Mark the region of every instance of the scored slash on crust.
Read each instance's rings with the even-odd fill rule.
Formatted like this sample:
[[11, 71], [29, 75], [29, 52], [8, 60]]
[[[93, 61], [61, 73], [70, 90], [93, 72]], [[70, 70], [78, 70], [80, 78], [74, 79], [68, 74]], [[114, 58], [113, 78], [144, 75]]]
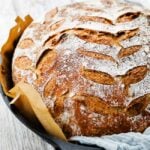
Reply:
[[[34, 86], [42, 93], [43, 98], [54, 118], [63, 129], [68, 136], [77, 135], [96, 135], [107, 134], [125, 132], [132, 130], [138, 131], [142, 131], [148, 126], [149, 122], [145, 119], [149, 117], [146, 107], [149, 103], [148, 97], [150, 92], [149, 90], [139, 93], [142, 95], [137, 95], [129, 91], [132, 85], [134, 85], [142, 83], [149, 74], [149, 67], [147, 61], [147, 56], [139, 55], [146, 50], [144, 50], [144, 43], [148, 42], [148, 37], [144, 42], [145, 33], [148, 27], [148, 18], [146, 21], [146, 16], [139, 10], [131, 9], [132, 7], [128, 5], [124, 5], [116, 9], [117, 7], [111, 7], [115, 1], [104, 1], [104, 5], [105, 9], [92, 4], [78, 3], [61, 8], [56, 8], [47, 14], [44, 23], [44, 28], [40, 27], [40, 39], [33, 35], [29, 38], [34, 40], [32, 47], [36, 46], [36, 41], [43, 48], [41, 53], [35, 48], [36, 53], [35, 68], [37, 74], [37, 78], [34, 82]], [[29, 37], [25, 37], [23, 46], [21, 51], [30, 51], [30, 47], [26, 47], [26, 43], [30, 43], [32, 41], [25, 41]], [[135, 124], [130, 120], [138, 115], [141, 115], [141, 121], [135, 121]], [[22, 66], [22, 71], [28, 70], [29, 68], [23, 65], [19, 65], [14, 63], [19, 70]], [[108, 10], [116, 12], [113, 14], [108, 14]], [[139, 122], [143, 122], [143, 126], [137, 125]], [[26, 56], [22, 56], [23, 58], [18, 62], [22, 62]], [[121, 44], [127, 40], [128, 44]], [[38, 31], [38, 27], [35, 31], [32, 27], [33, 32]], [[19, 57], [14, 60], [17, 62], [20, 57]], [[84, 128], [89, 128], [85, 132]], [[25, 48], [23, 48], [25, 43]]]

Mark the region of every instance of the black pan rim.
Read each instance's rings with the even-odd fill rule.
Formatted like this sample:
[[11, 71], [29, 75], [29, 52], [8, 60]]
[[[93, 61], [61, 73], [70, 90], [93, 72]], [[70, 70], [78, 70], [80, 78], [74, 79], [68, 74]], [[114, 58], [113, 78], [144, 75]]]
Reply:
[[11, 106], [9, 103], [11, 99], [7, 96], [5, 94], [1, 86], [0, 87], [0, 92], [2, 96], [4, 101], [8, 108], [17, 119], [25, 126], [33, 132], [40, 137], [45, 141], [50, 144], [56, 149], [54, 150], [104, 150], [104, 148], [102, 148], [92, 145], [94, 146], [85, 145], [78, 143], [76, 143], [66, 142], [51, 135], [47, 134], [44, 130], [43, 128], [42, 130], [42, 125], [39, 129], [39, 127], [36, 127], [32, 124], [20, 113], [19, 112], [15, 106]]

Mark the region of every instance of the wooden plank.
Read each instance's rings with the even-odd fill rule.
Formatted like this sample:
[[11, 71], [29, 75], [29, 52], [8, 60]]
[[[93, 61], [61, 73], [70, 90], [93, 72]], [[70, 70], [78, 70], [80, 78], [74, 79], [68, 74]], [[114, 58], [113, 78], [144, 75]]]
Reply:
[[2, 97], [0, 97], [0, 150], [54, 150], [54, 148], [49, 144], [48, 144], [35, 134], [24, 126], [20, 121], [15, 118], [15, 117], [10, 111], [5, 104], [2, 99]]

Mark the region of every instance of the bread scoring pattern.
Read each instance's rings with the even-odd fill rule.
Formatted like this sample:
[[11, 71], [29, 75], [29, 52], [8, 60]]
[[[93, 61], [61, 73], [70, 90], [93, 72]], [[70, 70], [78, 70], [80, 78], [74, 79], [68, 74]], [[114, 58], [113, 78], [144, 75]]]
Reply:
[[95, 136], [132, 131], [142, 131], [150, 125], [150, 70], [149, 72], [150, 64], [150, 32], [148, 12], [139, 6], [132, 6], [128, 3], [108, 0], [95, 0], [82, 3], [77, 3], [54, 9], [47, 13], [43, 22], [39, 23], [33, 23], [26, 29], [17, 46], [14, 53], [12, 67], [13, 80], [15, 84], [22, 80], [34, 86], [41, 95], [43, 100], [51, 113], [55, 120], [63, 130], [67, 137], [78, 135]]

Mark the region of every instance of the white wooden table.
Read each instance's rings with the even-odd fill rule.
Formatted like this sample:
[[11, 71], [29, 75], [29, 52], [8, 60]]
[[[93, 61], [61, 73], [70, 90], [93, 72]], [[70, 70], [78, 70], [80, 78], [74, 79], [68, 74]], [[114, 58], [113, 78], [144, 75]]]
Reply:
[[15, 117], [8, 109], [7, 107], [2, 100], [2, 98], [0, 98], [0, 150], [53, 150], [53, 147], [45, 142], [39, 137], [33, 133], [33, 132], [28, 129], [21, 123]]
[[[18, 121], [8, 109], [4, 103], [1, 96], [0, 97], [0, 150], [53, 150], [53, 147], [45, 142], [40, 138]], [[48, 10], [53, 7], [77, 1], [85, 1], [83, 0], [0, 0], [0, 11], [1, 9], [0, 16], [0, 48], [8, 36], [8, 32], [10, 28], [14, 24], [14, 20], [17, 15], [23, 16], [27, 14], [29, 14], [33, 17], [35, 18], [39, 18], [40, 14], [43, 14]], [[150, 0], [132, 0], [135, 1], [140, 2], [144, 4], [146, 7], [150, 6]]]

